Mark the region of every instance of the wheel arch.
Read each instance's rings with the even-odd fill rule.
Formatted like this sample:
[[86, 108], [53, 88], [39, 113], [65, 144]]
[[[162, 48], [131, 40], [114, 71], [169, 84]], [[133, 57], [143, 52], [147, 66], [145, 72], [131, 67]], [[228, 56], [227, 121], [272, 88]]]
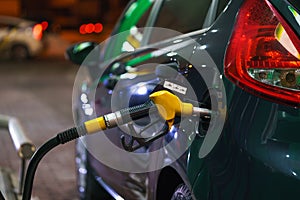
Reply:
[[185, 183], [183, 179], [176, 170], [172, 167], [168, 166], [161, 170], [160, 174], [159, 175], [157, 183], [156, 198], [158, 200], [162, 200], [171, 199], [173, 193], [179, 184], [184, 183]]
[[10, 56], [14, 57], [15, 56], [14, 53], [14, 49], [18, 47], [21, 47], [25, 49], [26, 50], [26, 54], [25, 58], [30, 58], [31, 56], [31, 51], [28, 45], [29, 44], [24, 43], [26, 42], [20, 42], [22, 41], [19, 42], [15, 41], [17, 42], [12, 42], [14, 43], [10, 44]]

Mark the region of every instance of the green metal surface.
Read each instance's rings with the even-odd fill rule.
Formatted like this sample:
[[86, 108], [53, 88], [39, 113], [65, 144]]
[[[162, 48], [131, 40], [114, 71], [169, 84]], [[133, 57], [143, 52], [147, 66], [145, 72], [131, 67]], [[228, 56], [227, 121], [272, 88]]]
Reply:
[[119, 55], [122, 53], [122, 46], [123, 44], [126, 40], [130, 33], [130, 31], [129, 31], [132, 27], [136, 26], [138, 22], [145, 13], [150, 8], [154, 1], [152, 0], [139, 0], [135, 2], [131, 4], [131, 5], [125, 13], [123, 17], [121, 18], [120, 25], [115, 33], [116, 34], [113, 38], [113, 41], [110, 41], [109, 46], [108, 44], [107, 52], [104, 57], [106, 61], [107, 60]]
[[129, 67], [130, 66], [136, 65], [149, 59], [153, 58], [153, 57], [152, 53], [147, 53], [147, 54], [140, 56], [130, 60], [126, 63]]

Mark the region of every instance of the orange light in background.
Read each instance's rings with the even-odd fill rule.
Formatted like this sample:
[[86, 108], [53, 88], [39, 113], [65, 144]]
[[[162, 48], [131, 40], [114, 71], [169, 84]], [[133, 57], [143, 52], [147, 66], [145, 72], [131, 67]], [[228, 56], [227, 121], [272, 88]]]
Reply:
[[33, 37], [38, 40], [41, 40], [42, 36], [42, 34], [43, 28], [41, 24], [36, 24], [33, 28], [32, 32], [33, 30]]

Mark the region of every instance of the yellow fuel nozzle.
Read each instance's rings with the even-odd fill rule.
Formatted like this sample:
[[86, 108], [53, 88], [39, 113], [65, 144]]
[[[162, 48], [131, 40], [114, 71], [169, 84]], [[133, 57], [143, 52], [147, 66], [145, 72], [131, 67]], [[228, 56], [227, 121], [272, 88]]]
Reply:
[[198, 115], [201, 117], [210, 117], [212, 112], [211, 110], [204, 108], [194, 107], [192, 104], [183, 102], [175, 95], [165, 90], [152, 93], [149, 97], [152, 101], [148, 101], [143, 104], [128, 108], [123, 109], [118, 111], [107, 114], [91, 120], [84, 122], [84, 127], [82, 131], [81, 135], [90, 134], [94, 133], [98, 131], [113, 128], [119, 125], [125, 124], [133, 120], [138, 119], [144, 117], [150, 113], [148, 112], [156, 112], [156, 110], [151, 108], [155, 105], [160, 115], [167, 121], [169, 128], [173, 125], [175, 116], [185, 116]]
[[169, 128], [173, 125], [175, 116], [191, 116], [193, 113], [193, 105], [189, 103], [185, 103], [180, 100], [177, 96], [165, 90], [164, 90], [152, 93], [149, 97], [156, 106], [160, 114], [167, 122], [169, 126]]

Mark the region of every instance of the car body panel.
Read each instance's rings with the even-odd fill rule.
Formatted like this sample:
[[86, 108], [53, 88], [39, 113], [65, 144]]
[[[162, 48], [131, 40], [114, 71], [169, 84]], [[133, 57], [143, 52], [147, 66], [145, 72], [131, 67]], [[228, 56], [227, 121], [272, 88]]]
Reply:
[[[182, 37], [181, 36], [171, 40], [164, 43], [159, 43], [158, 46], [166, 46], [170, 47], [173, 41], [181, 39], [181, 42], [177, 43], [172, 48], [168, 48], [168, 52], [177, 50], [186, 55], [186, 57], [190, 57], [194, 48], [193, 43], [189, 43], [190, 36], [199, 36], [199, 34], [205, 34], [207, 30], [202, 30], [186, 36]], [[127, 60], [132, 64], [135, 63], [137, 65], [146, 62], [163, 63], [172, 62], [172, 58], [164, 55], [156, 57], [146, 56], [145, 55], [149, 54], [147, 50], [144, 53], [142, 49], [140, 55], [137, 54], [135, 59], [128, 60], [126, 57], [118, 59], [116, 62], [122, 62], [122, 59]], [[98, 92], [101, 97], [104, 101], [96, 103], [96, 108], [98, 115], [109, 112], [110, 106], [110, 100], [111, 96], [108, 89], [106, 89], [104, 85], [100, 85]], [[122, 179], [118, 178], [119, 182], [119, 186], [114, 185], [113, 181], [111, 182], [109, 180], [115, 180], [114, 176], [121, 173], [124, 176], [125, 173], [117, 171], [107, 174], [108, 177], [102, 176], [103, 180], [109, 184], [113, 188], [117, 188], [121, 186], [125, 187], [126, 185]], [[110, 138], [113, 143], [122, 148], [118, 135], [120, 135], [123, 133], [116, 134], [116, 132], [120, 132], [116, 129], [105, 131], [106, 136]], [[179, 166], [177, 162], [173, 164], [169, 165], [182, 175], [182, 179], [188, 184], [188, 176], [183, 176], [186, 169], [186, 165], [180, 165]], [[98, 173], [105, 174], [103, 168], [99, 166], [98, 161], [92, 161], [96, 158], [92, 158], [91, 163], [93, 167]], [[97, 135], [87, 138], [88, 142], [87, 143], [90, 147], [97, 145], [96, 139]], [[165, 160], [158, 160], [156, 157], [147, 161], [147, 163], [157, 163], [161, 164]], [[124, 190], [118, 189], [117, 190], [125, 199], [129, 198], [133, 198], [132, 196], [128, 197]], [[122, 98], [126, 92], [126, 90], [131, 91], [126, 84], [122, 84], [124, 91], [122, 91]], [[172, 156], [170, 153], [172, 149], [168, 149], [169, 154], [161, 155], [162, 159]], [[142, 83], [138, 80], [130, 80], [129, 84], [134, 86], [133, 82]], [[181, 160], [186, 160], [187, 155], [186, 154], [182, 156]], [[127, 159], [116, 156], [115, 155], [114, 159]], [[153, 188], [148, 188], [149, 191], [153, 191]], [[144, 176], [147, 174], [139, 174], [139, 176]], [[113, 169], [107, 168], [108, 172]], [[147, 73], [153, 74], [154, 71]], [[148, 184], [152, 187], [153, 187], [153, 184]], [[96, 151], [96, 147], [92, 149]], [[145, 59], [145, 57], [150, 59], [151, 60]], [[147, 187], [147, 184], [142, 187]], [[186, 46], [185, 43], [190, 45]], [[145, 160], [141, 163], [144, 164]], [[159, 47], [154, 49], [160, 49]], [[154, 52], [152, 55], [156, 55]], [[152, 198], [149, 195], [148, 198]], [[127, 102], [123, 99], [122, 101]], [[102, 152], [98, 152], [99, 154]], [[120, 88], [117, 89], [120, 90]]]
[[[175, 163], [168, 163], [163, 169], [143, 174], [139, 174], [142, 185], [137, 189], [136, 185], [131, 185], [130, 193], [137, 190], [142, 191], [142, 198], [137, 196], [126, 196], [128, 183], [134, 181], [118, 177], [121, 185], [115, 185], [111, 179], [115, 175], [123, 172], [111, 172], [103, 179], [123, 197], [127, 199], [141, 198], [156, 199], [158, 191], [160, 191], [160, 179], [170, 167], [179, 175], [182, 181], [191, 188], [195, 199], [296, 199], [300, 196], [299, 183], [299, 145], [300, 137], [298, 131], [300, 112], [298, 108], [283, 105], [260, 98], [241, 89], [225, 77], [223, 80], [227, 98], [227, 117], [222, 134], [211, 152], [204, 158], [198, 157], [204, 136], [200, 134], [196, 134], [195, 138], [188, 150]], [[174, 57], [165, 55], [170, 52], [175, 52], [179, 54], [184, 54], [192, 60], [205, 63], [208, 69], [217, 66], [223, 76], [225, 54], [239, 9], [243, 1], [231, 1], [227, 8], [211, 26], [201, 31], [174, 38], [148, 46], [128, 55], [122, 55], [112, 62], [108, 68], [110, 74], [113, 63], [125, 63], [125, 67], [129, 62], [132, 67], [147, 63], [171, 63]], [[110, 112], [111, 107], [109, 89], [100, 84], [99, 93], [105, 101], [100, 102], [96, 110], [99, 115]], [[205, 96], [205, 86], [200, 78], [194, 76], [191, 69], [191, 82], [198, 87], [197, 93], [198, 101], [202, 101]], [[165, 162], [165, 158], [172, 157], [171, 149], [165, 148], [167, 153], [158, 158], [151, 158], [145, 157], [147, 164], [158, 165]], [[171, 139], [176, 140], [170, 132], [164, 137], [156, 141], [150, 148], [161, 147]], [[120, 139], [109, 134], [121, 135], [121, 131], [116, 129], [107, 132], [107, 136], [116, 144], [121, 147]], [[125, 86], [120, 91], [127, 93], [139, 80]], [[185, 38], [193, 37], [199, 44], [185, 44]], [[94, 159], [93, 168], [100, 174], [105, 174]], [[166, 52], [156, 57], [154, 51], [168, 47]], [[277, 0], [269, 0], [275, 5], [279, 5]], [[300, 28], [296, 23], [291, 22], [293, 27]], [[126, 159], [117, 156], [113, 159]], [[175, 127], [179, 134], [181, 129]], [[286, 11], [283, 15], [290, 16]], [[180, 38], [181, 42], [174, 44]], [[190, 130], [189, 132], [196, 132], [198, 130]], [[192, 50], [199, 49], [198, 53]], [[94, 139], [90, 139], [90, 145]], [[144, 179], [148, 176], [148, 182]], [[211, 58], [212, 62], [207, 63]]]
[[[106, 174], [110, 173], [111, 175], [106, 178], [101, 179], [108, 184], [112, 188], [121, 188], [127, 184], [126, 181], [120, 181], [117, 183], [109, 180], [120, 180], [119, 177], [130, 177], [130, 175], [126, 173], [122, 172], [118, 172], [103, 165], [99, 166], [100, 164], [99, 162], [95, 161], [95, 159], [92, 155], [88, 154], [88, 159], [93, 169], [95, 170], [96, 174]], [[164, 1], [155, 1], [155, 3], [148, 19], [146, 25], [149, 26], [153, 25], [156, 21], [156, 16], [158, 15], [163, 2]], [[114, 43], [109, 43], [111, 44], [106, 45], [102, 50], [104, 56], [104, 60], [109, 59], [120, 53], [119, 48], [115, 48]], [[131, 20], [129, 25], [120, 23], [120, 25], [115, 29], [113, 34], [117, 34], [120, 30], [124, 30], [128, 29], [133, 25]], [[206, 20], [206, 27], [212, 22], [212, 17], [211, 13], [213, 13], [216, 8], [216, 5], [212, 5], [208, 15], [208, 20]], [[79, 116], [85, 116], [84, 111], [78, 110], [75, 112], [78, 113], [76, 124], [82, 120], [87, 120], [87, 116], [85, 119]], [[118, 131], [114, 131], [115, 139], [111, 139], [115, 142], [114, 143], [121, 147], [119, 136], [123, 133], [115, 133]], [[134, 199], [132, 196], [126, 196], [126, 193], [131, 193], [126, 190], [119, 189], [120, 194], [122, 194], [125, 198]], [[150, 39], [151, 34], [147, 32], [145, 34], [145, 39], [140, 43], [143, 45], [147, 43], [146, 41]], [[125, 39], [119, 38], [115, 40], [119, 42], [116, 43], [119, 44]], [[102, 104], [101, 112], [108, 112], [103, 105]], [[143, 10], [146, 10], [151, 4], [145, 4]], [[132, 21], [136, 21], [140, 15], [132, 15], [135, 19]], [[105, 94], [101, 94], [102, 99], [109, 99], [109, 97], [106, 97]], [[90, 140], [92, 143], [93, 139], [87, 139], [88, 141], [84, 141], [90, 145]], [[145, 193], [147, 185], [144, 183], [144, 193]], [[127, 178], [130, 183], [131, 178]], [[113, 49], [114, 52], [111, 52], [110, 49]], [[147, 174], [140, 175], [143, 177]], [[81, 91], [86, 93], [88, 91]], [[142, 4], [142, 1], [138, 2]], [[139, 200], [139, 194], [137, 198]], [[80, 102], [78, 105], [81, 106]], [[125, 11], [125, 16], [127, 11]], [[120, 20], [122, 20], [122, 16]], [[137, 9], [138, 7], [134, 8]], [[206, 15], [206, 13], [203, 14]], [[119, 175], [122, 174], [122, 176]], [[146, 179], [142, 178], [140, 179]]]

